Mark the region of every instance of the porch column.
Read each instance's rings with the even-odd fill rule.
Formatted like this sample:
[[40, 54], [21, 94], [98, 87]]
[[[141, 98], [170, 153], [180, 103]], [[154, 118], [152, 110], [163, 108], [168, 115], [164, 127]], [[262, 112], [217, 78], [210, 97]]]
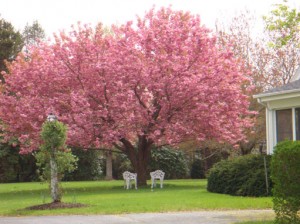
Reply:
[[273, 152], [273, 150], [276, 144], [276, 121], [275, 114], [274, 110], [268, 109], [266, 106], [266, 129], [267, 147], [267, 154], [272, 154]]

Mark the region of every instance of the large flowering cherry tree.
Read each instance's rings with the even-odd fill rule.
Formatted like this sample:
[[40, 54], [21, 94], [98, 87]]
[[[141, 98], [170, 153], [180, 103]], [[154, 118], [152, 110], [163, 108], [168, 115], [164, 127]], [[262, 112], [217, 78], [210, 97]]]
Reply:
[[214, 139], [218, 141], [234, 143], [244, 138], [243, 128], [250, 126], [247, 96], [243, 94], [241, 87], [245, 81], [239, 62], [234, 58], [232, 53], [217, 45], [216, 39], [208, 29], [201, 25], [199, 17], [186, 12], [174, 11], [168, 7], [158, 10], [152, 9], [142, 18], [138, 18], [136, 23], [129, 22], [125, 25], [113, 27], [113, 33], [108, 35], [99, 27], [93, 29], [88, 26], [79, 26], [69, 33], [62, 32], [55, 37], [55, 42], [41, 44], [37, 47], [30, 49], [30, 55], [20, 55], [9, 67], [9, 74], [4, 74], [6, 82], [2, 87], [3, 92], [0, 98], [0, 115], [8, 138], [17, 137], [21, 148], [21, 153], [29, 153], [39, 148], [41, 127], [48, 113], [55, 113], [61, 121], [68, 125], [68, 145], [81, 145], [86, 148], [115, 147], [127, 155], [138, 175], [138, 185], [145, 185], [148, 177], [147, 166], [153, 145], [174, 144], [190, 138], [199, 140]]

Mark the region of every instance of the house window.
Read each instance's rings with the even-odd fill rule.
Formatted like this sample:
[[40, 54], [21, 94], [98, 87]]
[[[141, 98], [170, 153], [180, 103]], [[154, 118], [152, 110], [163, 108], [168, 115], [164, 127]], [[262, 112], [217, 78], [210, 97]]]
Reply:
[[[293, 140], [293, 129], [292, 113], [292, 109], [286, 109], [284, 110], [277, 110], [276, 113], [276, 126], [277, 142], [283, 141], [286, 140]], [[300, 110], [298, 111], [299, 112], [300, 112]], [[300, 116], [300, 113], [297, 114], [299, 114]]]

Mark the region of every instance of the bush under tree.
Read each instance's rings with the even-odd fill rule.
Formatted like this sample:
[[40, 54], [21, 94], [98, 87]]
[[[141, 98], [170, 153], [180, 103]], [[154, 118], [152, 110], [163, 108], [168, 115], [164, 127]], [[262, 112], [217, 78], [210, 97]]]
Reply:
[[264, 156], [260, 155], [247, 155], [232, 159], [224, 160], [214, 165], [214, 166], [209, 172], [208, 177], [208, 181], [207, 190], [211, 192], [234, 195], [239, 196], [266, 196], [270, 195], [272, 184], [270, 178], [270, 156], [266, 156], [266, 160], [268, 181], [268, 191], [267, 188], [264, 161]]
[[0, 183], [20, 182], [24, 182], [37, 181], [38, 177], [36, 171], [36, 161], [33, 155], [30, 154], [24, 155], [19, 154], [19, 147], [17, 146], [15, 147], [10, 144], [6, 143], [0, 143]]
[[273, 183], [274, 181], [273, 196], [274, 210], [276, 215], [275, 223], [280, 224], [300, 224], [300, 141], [285, 141], [278, 144], [275, 148], [274, 154], [272, 158], [271, 169], [271, 176]]
[[203, 162], [199, 159], [195, 159], [192, 164], [190, 172], [190, 175], [192, 179], [198, 179], [205, 178], [205, 174], [203, 166]]
[[[122, 175], [124, 171], [127, 171], [134, 172], [132, 165], [131, 165], [130, 161], [126, 155], [121, 153], [116, 153], [114, 156], [112, 167], [113, 174], [113, 178], [116, 179], [123, 179]], [[106, 173], [106, 168], [104, 165], [104, 171], [102, 172]], [[107, 163], [106, 162], [106, 159], [104, 159], [103, 164]]]
[[154, 149], [152, 152], [150, 161], [149, 170], [152, 171], [159, 169], [164, 171], [165, 173], [165, 179], [175, 179], [186, 178], [188, 175], [189, 170], [188, 169], [188, 164], [183, 151], [173, 149], [166, 147], [160, 147], [162, 148]]
[[84, 150], [80, 148], [72, 148], [72, 154], [78, 158], [77, 165], [77, 169], [72, 172], [69, 172], [65, 173], [63, 180], [66, 181], [81, 181], [96, 180], [103, 179], [104, 177], [103, 166], [105, 167], [105, 163], [103, 164], [103, 160], [101, 156], [101, 152], [97, 150]]

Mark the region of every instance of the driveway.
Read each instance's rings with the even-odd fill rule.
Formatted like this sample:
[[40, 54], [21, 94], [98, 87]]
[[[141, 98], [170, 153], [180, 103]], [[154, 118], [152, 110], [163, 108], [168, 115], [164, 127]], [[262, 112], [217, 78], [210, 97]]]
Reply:
[[81, 215], [59, 216], [36, 216], [14, 217], [0, 217], [0, 224], [154, 224], [152, 223], [164, 224], [230, 224], [243, 221], [262, 220], [266, 220], [274, 218], [274, 212], [271, 210], [232, 210], [228, 211], [203, 211], [191, 212], [157, 213], [128, 214], [110, 215]]

